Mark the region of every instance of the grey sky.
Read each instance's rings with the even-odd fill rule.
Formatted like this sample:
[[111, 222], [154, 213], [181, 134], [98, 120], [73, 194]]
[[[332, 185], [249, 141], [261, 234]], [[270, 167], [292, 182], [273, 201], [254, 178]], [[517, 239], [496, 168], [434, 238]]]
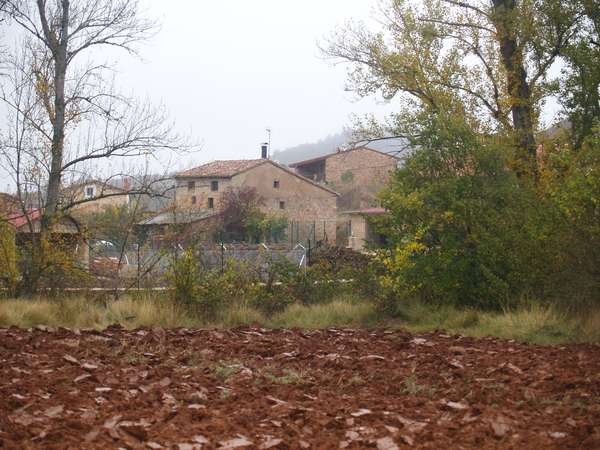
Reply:
[[[120, 52], [107, 51], [105, 55], [94, 54], [93, 59], [102, 63], [104, 58], [117, 62], [116, 89], [165, 105], [179, 132], [190, 135], [195, 142], [203, 142], [202, 152], [174, 158], [161, 157], [163, 167], [153, 164], [151, 171], [178, 170], [215, 159], [254, 158], [259, 157], [259, 143], [266, 139], [265, 127], [271, 127], [273, 149], [281, 149], [303, 143], [316, 141], [349, 125], [351, 114], [372, 113], [381, 118], [395, 108], [378, 98], [357, 99], [354, 93], [345, 92], [347, 64], [334, 66], [320, 56], [317, 43], [349, 19], [368, 20], [378, 0], [306, 0], [299, 2], [288, 0], [224, 0], [218, 1], [196, 0], [143, 0], [147, 7], [147, 15], [160, 21], [162, 25], [160, 32], [140, 49], [141, 60]], [[127, 162], [114, 160], [101, 164], [105, 172], [121, 172]], [[10, 185], [6, 175], [0, 171], [1, 190]], [[14, 29], [4, 35], [11, 40]], [[556, 106], [551, 104], [550, 111], [556, 111]]]
[[117, 81], [120, 88], [165, 103], [180, 132], [190, 133], [205, 144], [202, 152], [178, 161], [178, 167], [214, 159], [251, 158], [259, 156], [259, 142], [265, 141], [265, 127], [271, 126], [273, 148], [278, 149], [318, 139], [339, 131], [349, 123], [349, 114], [372, 112], [381, 116], [391, 108], [373, 99], [357, 100], [354, 94], [344, 91], [346, 66], [334, 66], [320, 57], [316, 43], [348, 18], [368, 18], [376, 2], [361, 0], [307, 0], [300, 2], [285, 0], [235, 0], [217, 1], [175, 0], [169, 1], [147, 0], [148, 14], [162, 21], [162, 29], [155, 38], [141, 49], [142, 61], [119, 55]]

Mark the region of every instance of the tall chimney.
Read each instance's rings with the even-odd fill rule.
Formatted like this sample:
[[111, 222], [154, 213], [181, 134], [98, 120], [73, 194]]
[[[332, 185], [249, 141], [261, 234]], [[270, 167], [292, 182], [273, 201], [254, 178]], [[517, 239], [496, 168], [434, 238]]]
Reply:
[[261, 158], [264, 159], [268, 159], [268, 143], [265, 143], [261, 144]]

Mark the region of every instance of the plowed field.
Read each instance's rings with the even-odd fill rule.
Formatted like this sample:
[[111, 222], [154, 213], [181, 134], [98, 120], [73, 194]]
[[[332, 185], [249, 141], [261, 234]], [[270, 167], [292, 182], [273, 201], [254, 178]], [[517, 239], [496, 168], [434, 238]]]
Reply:
[[66, 448], [187, 449], [226, 448], [296, 449], [377, 448], [485, 449], [490, 448], [539, 449], [600, 448], [600, 347], [585, 345], [542, 347], [489, 338], [477, 339], [434, 333], [415, 335], [397, 331], [339, 330], [307, 331], [242, 328], [229, 331], [143, 329], [128, 331], [115, 326], [104, 331], [33, 329], [0, 329], [0, 448]]

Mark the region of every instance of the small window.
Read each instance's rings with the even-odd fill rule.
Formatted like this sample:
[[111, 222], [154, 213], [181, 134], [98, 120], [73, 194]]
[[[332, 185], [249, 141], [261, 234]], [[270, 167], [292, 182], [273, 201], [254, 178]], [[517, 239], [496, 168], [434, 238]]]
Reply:
[[194, 206], [197, 202], [197, 198], [195, 195], [191, 197], [191, 202]]
[[219, 188], [218, 181], [211, 181], [211, 191], [215, 192], [219, 190]]
[[94, 197], [94, 187], [92, 186], [88, 187], [86, 187], [85, 193], [85, 197], [89, 199]]
[[212, 198], [208, 198], [208, 207], [209, 209], [213, 209], [214, 207], [214, 199]]
[[285, 201], [280, 201], [279, 204], [279, 208], [281, 209], [285, 209]]
[[273, 183], [273, 187], [276, 189], [278, 189], [280, 186], [280, 182], [277, 180], [276, 179]]
[[187, 185], [188, 191], [191, 191], [195, 189], [195, 181], [188, 181]]

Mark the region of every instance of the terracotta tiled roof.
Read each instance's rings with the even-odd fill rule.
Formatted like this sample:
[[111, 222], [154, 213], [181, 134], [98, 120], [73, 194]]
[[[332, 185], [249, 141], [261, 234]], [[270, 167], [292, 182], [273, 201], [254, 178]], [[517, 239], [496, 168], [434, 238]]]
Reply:
[[180, 172], [175, 176], [179, 177], [222, 177], [229, 178], [239, 173], [259, 165], [267, 161], [264, 159], [256, 159], [252, 160], [221, 160], [213, 161], [203, 165], [187, 170]]
[[179, 211], [167, 211], [154, 216], [138, 223], [138, 225], [160, 225], [183, 224], [187, 224], [203, 220], [218, 215], [218, 213], [213, 210], [205, 209], [200, 209], [196, 211], [192, 210], [187, 211], [183, 210]]
[[34, 221], [38, 220], [41, 216], [41, 209], [28, 209], [25, 214], [22, 212], [15, 212], [11, 214], [7, 217], [7, 221], [11, 224], [18, 229], [29, 223], [27, 221]]
[[300, 175], [286, 167], [268, 159], [257, 159], [253, 160], [226, 160], [214, 161], [176, 174], [176, 177], [203, 177], [230, 178], [240, 173], [258, 166], [265, 163], [271, 164], [295, 177], [296, 177], [317, 187], [338, 196], [337, 192], [323, 185]]
[[399, 158], [388, 153], [377, 150], [364, 146], [359, 147], [348, 149], [349, 150], [338, 151], [328, 154], [306, 160], [300, 161], [293, 163], [289, 164], [289, 167], [294, 168], [300, 167], [306, 165], [325, 160], [333, 156], [344, 154], [359, 150], [365, 150], [382, 154], [391, 158], [397, 159]]

